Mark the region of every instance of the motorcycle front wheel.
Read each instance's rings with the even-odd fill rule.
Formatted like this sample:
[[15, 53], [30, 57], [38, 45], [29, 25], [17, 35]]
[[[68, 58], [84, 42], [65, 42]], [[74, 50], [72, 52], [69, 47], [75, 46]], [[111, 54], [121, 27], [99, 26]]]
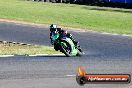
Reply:
[[67, 57], [71, 57], [72, 56], [71, 53], [71, 45], [66, 41], [61, 41], [61, 50]]

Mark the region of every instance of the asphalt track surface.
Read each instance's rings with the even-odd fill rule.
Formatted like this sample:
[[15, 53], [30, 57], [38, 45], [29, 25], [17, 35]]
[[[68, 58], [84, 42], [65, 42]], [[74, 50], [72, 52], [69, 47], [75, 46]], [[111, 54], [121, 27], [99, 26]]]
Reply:
[[[0, 88], [132, 88], [132, 84], [87, 84], [83, 86], [80, 86], [76, 83], [75, 76], [77, 68], [80, 65], [84, 68], [86, 69], [87, 73], [98, 73], [102, 74], [106, 73], [110, 74], [111, 73], [121, 73], [132, 74], [132, 37], [123, 36], [117, 35], [110, 35], [91, 32], [68, 31], [72, 33], [75, 38], [79, 41], [81, 46], [85, 53], [86, 54], [81, 57], [65, 57], [64, 55], [48, 56], [26, 56], [4, 57], [0, 57]], [[16, 42], [20, 42], [33, 44], [44, 45], [50, 46], [49, 33], [49, 32], [48, 28], [26, 25], [0, 22], [0, 40], [3, 40]]]

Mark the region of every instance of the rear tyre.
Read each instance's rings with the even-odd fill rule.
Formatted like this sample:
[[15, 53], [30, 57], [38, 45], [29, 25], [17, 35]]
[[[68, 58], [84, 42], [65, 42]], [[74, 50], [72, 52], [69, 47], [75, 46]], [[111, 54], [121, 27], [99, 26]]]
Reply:
[[77, 47], [78, 52], [76, 56], [82, 56], [83, 54], [82, 49], [79, 47]]

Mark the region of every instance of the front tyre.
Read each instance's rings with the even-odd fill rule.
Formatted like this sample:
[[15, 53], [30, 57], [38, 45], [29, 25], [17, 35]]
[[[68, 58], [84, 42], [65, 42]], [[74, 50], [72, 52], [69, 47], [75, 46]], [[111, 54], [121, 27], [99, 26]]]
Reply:
[[61, 46], [61, 51], [68, 57], [69, 57], [73, 56], [71, 54], [71, 45], [66, 41], [61, 41], [61, 44], [60, 48]]

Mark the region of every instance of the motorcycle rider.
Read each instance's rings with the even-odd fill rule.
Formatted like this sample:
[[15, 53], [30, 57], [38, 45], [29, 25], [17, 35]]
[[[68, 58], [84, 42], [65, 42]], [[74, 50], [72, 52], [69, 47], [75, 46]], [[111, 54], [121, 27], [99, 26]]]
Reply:
[[52, 32], [59, 33], [60, 35], [59, 39], [61, 39], [63, 37], [67, 37], [71, 39], [75, 45], [76, 47], [78, 44], [77, 40], [76, 42], [75, 40], [72, 35], [72, 34], [66, 32], [68, 31], [61, 29], [63, 28], [58, 28], [57, 25], [53, 24], [51, 24], [50, 27], [50, 31], [51, 33], [50, 34], [51, 44], [54, 45], [54, 49], [56, 50], [60, 50], [55, 46], [57, 46], [54, 40], [52, 40], [51, 35], [52, 37]]

